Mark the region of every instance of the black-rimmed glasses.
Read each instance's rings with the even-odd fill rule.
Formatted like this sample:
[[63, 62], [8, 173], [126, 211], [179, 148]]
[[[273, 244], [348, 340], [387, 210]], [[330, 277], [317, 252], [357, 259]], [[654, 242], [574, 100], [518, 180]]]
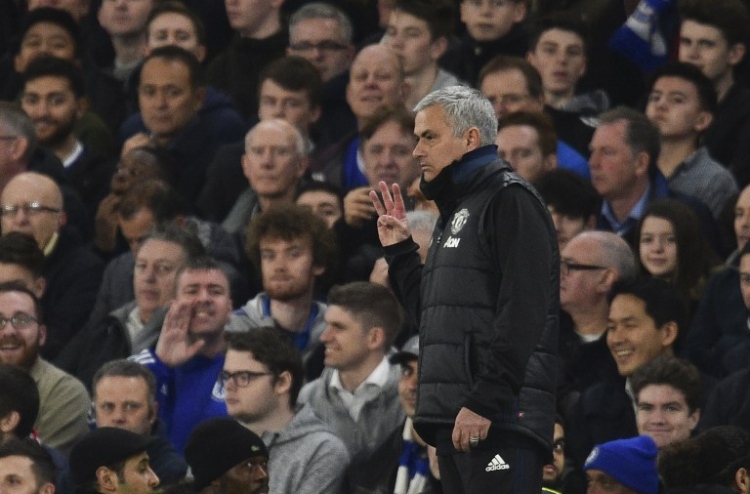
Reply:
[[218, 376], [218, 382], [223, 388], [231, 380], [238, 387], [247, 387], [254, 379], [268, 375], [273, 375], [272, 372], [239, 371], [237, 371], [232, 373], [223, 371]]
[[600, 270], [607, 269], [607, 267], [595, 265], [583, 264], [576, 263], [569, 261], [565, 260], [561, 260], [560, 263], [561, 270], [561, 274], [568, 275], [572, 271], [587, 271]]

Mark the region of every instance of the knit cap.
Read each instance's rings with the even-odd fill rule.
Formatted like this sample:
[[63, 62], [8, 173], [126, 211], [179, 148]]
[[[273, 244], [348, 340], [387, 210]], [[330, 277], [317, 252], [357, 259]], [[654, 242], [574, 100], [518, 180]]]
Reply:
[[657, 458], [658, 450], [653, 440], [647, 436], [640, 436], [633, 438], [616, 440], [601, 444], [593, 448], [585, 463], [583, 470], [599, 470], [606, 473], [623, 485], [642, 494], [657, 494], [659, 487], [659, 479], [657, 471]]
[[205, 421], [196, 426], [190, 434], [185, 449], [185, 457], [193, 473], [195, 489], [199, 491], [240, 463], [258, 456], [268, 457], [268, 452], [264, 443], [257, 435], [240, 424], [236, 420], [229, 418], [213, 418]]

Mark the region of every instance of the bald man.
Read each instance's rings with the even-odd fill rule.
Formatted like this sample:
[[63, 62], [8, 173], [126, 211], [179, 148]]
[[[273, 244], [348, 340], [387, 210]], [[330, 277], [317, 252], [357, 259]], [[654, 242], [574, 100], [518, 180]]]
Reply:
[[358, 165], [361, 160], [359, 153], [359, 130], [381, 107], [403, 105], [409, 87], [405, 84], [402, 64], [393, 51], [386, 45], [369, 45], [359, 52], [351, 65], [349, 81], [346, 90], [346, 100], [357, 121], [357, 131], [318, 155], [312, 164], [313, 177], [341, 187], [345, 192], [354, 188], [367, 185], [368, 181]]
[[86, 248], [74, 229], [67, 227], [61, 190], [48, 176], [32, 172], [25, 172], [17, 175], [8, 182], [0, 195], [0, 224], [3, 236], [13, 231], [32, 235], [45, 255], [44, 275], [47, 281], [42, 300], [42, 305], [48, 325], [47, 343], [42, 349], [42, 357], [52, 361], [63, 346], [85, 323], [93, 306], [103, 271], [102, 261]]
[[272, 119], [259, 122], [245, 136], [245, 153], [242, 158], [242, 168], [250, 187], [240, 196], [222, 225], [228, 231], [232, 233], [244, 230], [252, 216], [275, 205], [293, 203], [299, 182], [307, 170], [306, 143], [301, 131], [287, 121], [279, 119]]

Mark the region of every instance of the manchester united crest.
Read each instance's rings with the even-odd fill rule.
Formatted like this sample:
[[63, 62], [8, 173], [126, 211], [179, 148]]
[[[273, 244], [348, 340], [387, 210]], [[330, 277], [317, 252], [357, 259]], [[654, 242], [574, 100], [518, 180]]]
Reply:
[[458, 234], [460, 230], [464, 227], [469, 217], [469, 213], [467, 209], [462, 209], [455, 214], [451, 223], [451, 233], [454, 235]]

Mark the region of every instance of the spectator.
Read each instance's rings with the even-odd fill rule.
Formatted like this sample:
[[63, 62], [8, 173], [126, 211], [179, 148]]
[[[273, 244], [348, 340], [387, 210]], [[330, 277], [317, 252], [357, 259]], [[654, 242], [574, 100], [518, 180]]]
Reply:
[[546, 115], [539, 113], [531, 113], [522, 111], [510, 114], [498, 121], [498, 135], [495, 140], [500, 158], [509, 163], [516, 173], [531, 183], [535, 183], [548, 172], [557, 167], [557, 138], [551, 122]]
[[94, 375], [100, 367], [109, 361], [127, 357], [152, 347], [157, 343], [167, 310], [174, 295], [176, 274], [191, 260], [205, 254], [204, 250], [195, 236], [174, 224], [151, 231], [140, 243], [135, 258], [133, 273], [124, 279], [132, 277], [133, 298], [101, 319], [92, 319], [66, 347], [56, 360], [56, 364], [90, 386]]
[[232, 315], [227, 331], [244, 332], [252, 331], [259, 326], [277, 327], [293, 342], [304, 362], [306, 380], [316, 379], [322, 371], [322, 349], [320, 338], [325, 326], [326, 304], [314, 300], [320, 279], [334, 269], [337, 260], [335, 239], [331, 231], [326, 228], [323, 222], [298, 206], [289, 205], [274, 208], [259, 215], [249, 224], [247, 253], [262, 276], [263, 291], [245, 304]]
[[587, 494], [601, 494], [611, 492], [618, 492], [624, 494], [658, 494], [660, 487], [660, 482], [657, 471], [657, 456], [658, 452], [653, 440], [647, 436], [640, 436], [628, 439], [623, 439], [607, 442], [596, 446], [591, 452], [584, 466], [588, 483]]
[[93, 218], [98, 205], [107, 193], [107, 186], [113, 171], [104, 156], [98, 155], [77, 137], [74, 131], [77, 122], [81, 120], [87, 108], [87, 103], [83, 75], [81, 71], [73, 62], [52, 57], [40, 57], [31, 62], [24, 73], [24, 83], [21, 95], [21, 105], [34, 124], [39, 144], [54, 154], [63, 164], [67, 181], [80, 196], [88, 212], [88, 221]]
[[361, 454], [355, 457], [347, 472], [347, 484], [344, 492], [350, 493], [367, 492], [410, 492], [418, 494], [433, 493], [433, 486], [440, 483], [429, 471], [428, 446], [414, 430], [412, 419], [416, 408], [418, 366], [419, 336], [413, 336], [405, 344], [401, 350], [389, 357], [391, 364], [398, 364], [402, 370], [399, 385], [399, 399], [407, 419], [402, 423], [398, 423], [386, 440], [380, 447], [370, 454]]
[[46, 444], [60, 451], [66, 457], [73, 446], [87, 431], [86, 413], [90, 405], [90, 400], [85, 388], [77, 379], [54, 366], [41, 357], [39, 353], [46, 340], [46, 328], [42, 320], [41, 307], [37, 298], [23, 285], [9, 283], [0, 285], [0, 305], [2, 312], [3, 325], [0, 329], [3, 341], [3, 349], [0, 355], [0, 364], [14, 365], [23, 369], [31, 375], [39, 390], [39, 412], [35, 425], [39, 437]]
[[409, 90], [404, 102], [407, 108], [413, 108], [420, 100], [433, 91], [461, 83], [456, 76], [438, 66], [438, 61], [446, 51], [452, 34], [453, 22], [453, 4], [444, 0], [431, 1], [421, 0], [397, 0], [388, 18], [386, 33], [382, 42], [391, 48], [401, 60], [405, 77], [404, 80]]
[[685, 329], [685, 312], [684, 305], [678, 294], [667, 284], [659, 280], [649, 278], [618, 284], [609, 294], [610, 303], [606, 341], [617, 367], [619, 377], [606, 378], [588, 388], [581, 396], [576, 406], [570, 428], [569, 452], [580, 465], [595, 444], [615, 439], [635, 436], [637, 432], [633, 399], [626, 391], [627, 381], [635, 371], [662, 355], [673, 355], [673, 345], [680, 331]]
[[356, 119], [357, 129], [339, 142], [318, 154], [313, 161], [311, 168], [313, 179], [327, 181], [342, 188], [344, 192], [366, 184], [367, 180], [360, 168], [361, 157], [359, 132], [379, 108], [402, 104], [407, 88], [404, 82], [403, 70], [399, 58], [385, 45], [372, 45], [364, 48], [357, 54], [352, 65], [348, 84], [346, 88], [346, 99]]
[[728, 199], [737, 193], [737, 185], [731, 173], [709, 155], [708, 149], [700, 144], [701, 138], [713, 119], [716, 107], [715, 92], [711, 83], [696, 67], [686, 64], [674, 63], [659, 68], [652, 75], [652, 81], [645, 113], [659, 130], [661, 145], [657, 164], [660, 171], [666, 178], [670, 189], [695, 197], [708, 206], [715, 219], [719, 217]]
[[152, 373], [141, 365], [127, 360], [111, 360], [98, 369], [91, 382], [93, 393], [93, 408], [97, 428], [110, 427], [117, 427], [151, 439], [146, 449], [151, 468], [165, 486], [183, 480], [187, 472], [187, 463], [168, 441], [160, 435], [161, 424], [157, 421], [156, 380]]
[[333, 225], [343, 216], [343, 201], [340, 190], [336, 186], [323, 182], [316, 182], [314, 181], [302, 186], [297, 193], [296, 204], [310, 209], [315, 215], [324, 220], [329, 228], [333, 228]]
[[679, 359], [667, 357], [655, 359], [632, 373], [631, 383], [636, 405], [636, 420], [639, 434], [651, 437], [660, 449], [668, 445], [689, 439], [696, 427], [700, 418], [703, 401], [703, 391], [700, 373], [692, 364]]
[[738, 82], [737, 68], [745, 58], [750, 36], [750, 15], [745, 4], [738, 0], [691, 0], [680, 3], [681, 26], [678, 60], [697, 66], [714, 84], [719, 104], [714, 115], [714, 119], [705, 136], [705, 143], [711, 157], [729, 168], [741, 188], [750, 183], [750, 169], [745, 161], [750, 141], [750, 91], [743, 82]]
[[1, 210], [0, 223], [4, 236], [13, 231], [33, 235], [39, 248], [45, 253], [44, 274], [46, 285], [41, 300], [49, 322], [46, 348], [41, 353], [48, 359], [53, 360], [77, 332], [81, 329], [94, 305], [96, 294], [102, 278], [103, 264], [85, 245], [75, 229], [66, 226], [66, 215], [63, 209], [63, 198], [60, 188], [49, 177], [31, 172], [17, 174], [5, 187], [0, 195]]
[[579, 233], [583, 231], [593, 229], [596, 223], [596, 216], [599, 210], [600, 200], [596, 191], [589, 182], [570, 171], [561, 169], [554, 169], [543, 175], [534, 185], [544, 200], [551, 215], [556, 231], [560, 253], [564, 250], [566, 244]]
[[724, 359], [724, 354], [734, 346], [736, 338], [747, 333], [747, 310], [740, 289], [739, 263], [745, 246], [750, 238], [750, 187], [746, 187], [740, 194], [735, 204], [734, 227], [737, 249], [727, 260], [726, 265], [727, 269], [722, 269], [709, 278], [702, 295], [686, 340], [685, 355], [702, 371], [717, 377], [723, 377], [727, 372], [724, 365], [728, 364], [734, 368], [731, 360]]
[[259, 437], [233, 419], [227, 418], [212, 418], [201, 423], [191, 432], [186, 450], [186, 456], [194, 477], [194, 490], [201, 494], [230, 494], [237, 493], [260, 494], [269, 492], [269, 471], [268, 467], [269, 455], [267, 448]]
[[690, 208], [673, 199], [663, 199], [652, 202], [647, 208], [635, 231], [640, 251], [638, 257], [642, 273], [665, 280], [678, 290], [688, 306], [688, 315], [692, 317], [703, 291], [706, 281], [719, 264], [718, 256], [712, 250], [701, 231], [699, 221]]
[[205, 181], [206, 170], [219, 144], [206, 122], [200, 119], [199, 112], [204, 103], [206, 89], [203, 71], [195, 56], [179, 47], [167, 46], [153, 50], [145, 60], [141, 69], [138, 91], [139, 106], [147, 133], [141, 132], [132, 136], [124, 143], [121, 155], [133, 148], [150, 145], [165, 148], [179, 166], [176, 170], [176, 188], [189, 204], [194, 204]]
[[238, 198], [222, 225], [227, 232], [234, 233], [244, 230], [255, 215], [272, 207], [293, 203], [298, 184], [307, 170], [308, 162], [305, 151], [305, 142], [302, 133], [287, 120], [273, 119], [260, 122], [249, 131], [245, 138], [245, 153], [242, 158], [242, 167], [249, 186]]
[[71, 470], [76, 487], [76, 492], [85, 493], [114, 494], [154, 494], [160, 480], [150, 467], [147, 451], [149, 438], [123, 429], [106, 427], [89, 432], [73, 449], [70, 460]]
[[207, 77], [209, 83], [231, 96], [237, 108], [246, 120], [256, 114], [258, 107], [258, 76], [266, 65], [276, 59], [283, 57], [289, 41], [287, 32], [281, 20], [281, 6], [284, 2], [265, 2], [262, 6], [237, 0], [224, 0], [230, 25], [235, 34], [231, 44], [214, 58], [208, 66]]
[[392, 294], [385, 288], [365, 282], [357, 282], [334, 287], [329, 292], [329, 306], [326, 312], [326, 328], [320, 338], [326, 348], [325, 357], [326, 368], [321, 377], [303, 387], [299, 401], [312, 407], [315, 411], [344, 442], [352, 456], [372, 452], [386, 440], [394, 423], [400, 423], [404, 418], [404, 413], [398, 401], [398, 367], [389, 363], [386, 354], [402, 322], [402, 311]]
[[[182, 2], [167, 0], [156, 4], [149, 15], [146, 27], [146, 40], [145, 55], [148, 56], [153, 50], [166, 46], [177, 46], [193, 54], [202, 65], [206, 60], [206, 34], [202, 20], [197, 14]], [[215, 139], [222, 144], [232, 143], [242, 138], [245, 127], [245, 123], [229, 97], [212, 86], [207, 85], [205, 97], [198, 113], [201, 119], [206, 122]], [[122, 143], [138, 132], [146, 132], [141, 113], [134, 113], [125, 120], [120, 128], [119, 138]]]
[[[564, 374], [559, 385], [563, 392], [575, 391], [580, 392], [615, 373], [615, 365], [607, 345], [606, 333], [610, 306], [607, 298], [610, 291], [617, 282], [634, 280], [636, 276], [636, 262], [632, 252], [626, 242], [611, 232], [588, 231], [578, 234], [569, 241], [561, 253], [560, 304], [562, 311], [558, 347], [563, 366]], [[558, 409], [566, 411], [576, 393], [559, 399]]]
[[[478, 87], [481, 91], [491, 102], [499, 121], [509, 114], [521, 111], [532, 113], [542, 113], [544, 109], [544, 99], [542, 81], [538, 71], [528, 62], [522, 59], [505, 56], [497, 56], [488, 62], [482, 69], [479, 75]], [[557, 165], [562, 168], [568, 169], [577, 173], [588, 180], [590, 175], [586, 159], [581, 152], [573, 148], [567, 143], [558, 138], [557, 143]]]
[[155, 349], [147, 349], [131, 358], [149, 368], [157, 378], [157, 400], [159, 404], [159, 417], [165, 424], [167, 437], [179, 451], [183, 451], [190, 432], [198, 423], [209, 418], [226, 416], [226, 407], [223, 394], [217, 382], [217, 377], [224, 364], [224, 344], [223, 331], [231, 311], [229, 284], [227, 277], [216, 262], [209, 258], [200, 258], [188, 263], [177, 276], [174, 300], [166, 316]]
[[299, 494], [325, 492], [339, 492], [345, 470], [349, 462], [349, 454], [345, 445], [314, 412], [310, 406], [297, 406], [297, 396], [304, 380], [302, 362], [296, 349], [290, 341], [271, 327], [256, 327], [251, 332], [230, 336], [223, 370], [219, 377], [226, 394], [228, 413], [249, 429], [263, 438], [269, 451], [269, 470], [273, 472], [269, 484], [270, 492], [293, 492]]

